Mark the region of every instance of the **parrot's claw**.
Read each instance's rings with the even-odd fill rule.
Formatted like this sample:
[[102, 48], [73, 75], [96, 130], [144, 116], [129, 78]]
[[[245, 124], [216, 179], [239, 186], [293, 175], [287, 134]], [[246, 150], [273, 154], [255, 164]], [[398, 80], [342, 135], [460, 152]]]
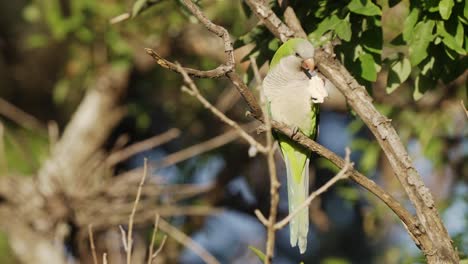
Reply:
[[292, 137], [294, 137], [299, 131], [299, 127], [295, 126], [294, 128], [293, 126], [292, 133]]

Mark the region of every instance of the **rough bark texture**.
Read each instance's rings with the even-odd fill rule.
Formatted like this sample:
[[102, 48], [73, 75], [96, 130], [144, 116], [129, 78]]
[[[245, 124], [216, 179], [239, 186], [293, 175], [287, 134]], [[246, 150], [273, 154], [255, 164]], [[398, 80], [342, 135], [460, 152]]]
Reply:
[[372, 99], [367, 92], [364, 86], [359, 85], [346, 69], [340, 63], [323, 52], [318, 52], [316, 56], [320, 72], [326, 76], [345, 96], [348, 102], [372, 132], [382, 148], [388, 159], [392, 167], [394, 172], [415, 208], [417, 217], [420, 222], [419, 230], [428, 235], [430, 241], [426, 241], [424, 251], [429, 263], [458, 263], [459, 259], [446, 229], [442, 222], [435, 205], [434, 200], [428, 188], [424, 184], [421, 177], [414, 167], [410, 158], [397, 133], [391, 124], [391, 120], [379, 113], [372, 103]]

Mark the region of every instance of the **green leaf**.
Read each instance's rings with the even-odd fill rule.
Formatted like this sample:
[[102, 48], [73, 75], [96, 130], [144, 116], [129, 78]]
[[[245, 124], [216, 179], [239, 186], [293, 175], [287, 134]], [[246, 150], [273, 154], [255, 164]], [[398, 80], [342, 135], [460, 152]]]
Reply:
[[348, 42], [349, 41], [351, 40], [352, 33], [351, 24], [349, 21], [349, 17], [348, 15], [345, 19], [341, 20], [340, 21], [335, 27], [335, 32], [338, 36], [341, 39]]
[[442, 21], [438, 21], [436, 25], [437, 30], [437, 34], [442, 37], [442, 40], [445, 45], [449, 48], [453, 50], [462, 55], [466, 55], [466, 51], [464, 50], [462, 46], [463, 42], [463, 27], [459, 21], [457, 27], [455, 37], [451, 34], [445, 29], [444, 24]]
[[259, 259], [260, 259], [263, 263], [266, 257], [264, 253], [260, 250], [252, 246], [248, 246], [248, 247], [252, 252], [256, 254]]
[[371, 82], [376, 81], [377, 77], [377, 71], [374, 59], [372, 55], [367, 53], [364, 53], [359, 56], [359, 59], [361, 67], [361, 77], [366, 80], [371, 81]]
[[348, 5], [349, 10], [354, 13], [363, 15], [368, 16], [372, 16], [381, 15], [381, 11], [380, 7], [376, 5], [369, 0], [352, 0]]
[[441, 0], [439, 3], [439, 12], [441, 16], [444, 20], [447, 20], [450, 16], [452, 12], [452, 9], [454, 5], [454, 1], [452, 0]]
[[396, 90], [409, 76], [411, 72], [411, 66], [410, 62], [406, 57], [402, 57], [402, 58], [393, 62], [390, 69], [388, 74], [386, 92], [389, 94]]
[[413, 35], [414, 26], [415, 26], [419, 16], [420, 10], [417, 8], [413, 8], [410, 13], [408, 17], [406, 19], [404, 23], [403, 36], [403, 41], [404, 39], [407, 43], [408, 42], [412, 39]]
[[463, 14], [463, 16], [465, 19], [468, 18], [468, 0], [465, 0]]
[[337, 25], [342, 21], [335, 15], [334, 15], [324, 19], [323, 21], [319, 23], [316, 30], [307, 36], [313, 42], [311, 43], [316, 45], [321, 43], [321, 39], [326, 32], [335, 29], [336, 25]]
[[433, 13], [438, 12], [439, 8], [439, 0], [425, 0], [421, 3], [425, 10], [426, 10]]
[[422, 21], [417, 24], [414, 29], [413, 33], [413, 37], [409, 43], [409, 54], [411, 65], [414, 66], [418, 65], [428, 54], [427, 49], [430, 43], [435, 37], [432, 33], [435, 23], [435, 22], [431, 20], [429, 21]]
[[429, 78], [421, 74], [416, 77], [414, 89], [413, 93], [413, 97], [415, 101], [419, 100], [425, 93], [426, 91], [430, 89], [434, 86], [434, 82]]
[[376, 54], [381, 54], [382, 50], [383, 40], [382, 27], [373, 26], [369, 27], [366, 31], [362, 32], [360, 42], [365, 50]]
[[421, 74], [427, 76], [429, 72], [429, 71], [433, 70], [434, 65], [435, 61], [435, 58], [433, 57], [429, 57], [422, 61], [421, 65], [419, 65], [419, 66], [421, 70]]

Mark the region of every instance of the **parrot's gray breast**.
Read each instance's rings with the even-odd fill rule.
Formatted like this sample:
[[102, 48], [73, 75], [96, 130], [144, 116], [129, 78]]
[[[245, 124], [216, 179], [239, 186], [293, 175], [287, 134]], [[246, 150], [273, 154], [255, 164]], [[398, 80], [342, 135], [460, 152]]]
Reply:
[[275, 121], [281, 122], [293, 127], [297, 127], [306, 134], [310, 132], [313, 125], [312, 120], [312, 96], [311, 92], [308, 88], [310, 84], [310, 80], [300, 67], [301, 61], [294, 56], [289, 56], [282, 59], [268, 74], [264, 80], [263, 84], [264, 94], [270, 105], [270, 114]]

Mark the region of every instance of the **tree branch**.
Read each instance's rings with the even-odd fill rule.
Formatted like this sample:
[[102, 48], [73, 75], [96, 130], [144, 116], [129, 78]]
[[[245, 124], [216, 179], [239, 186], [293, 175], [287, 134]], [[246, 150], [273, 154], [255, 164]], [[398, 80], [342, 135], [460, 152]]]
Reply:
[[159, 228], [172, 237], [177, 241], [183, 245], [190, 249], [198, 255], [205, 263], [212, 264], [219, 264], [219, 262], [207, 251], [199, 245], [188, 236], [178, 229], [170, 224], [166, 221], [160, 217]]

